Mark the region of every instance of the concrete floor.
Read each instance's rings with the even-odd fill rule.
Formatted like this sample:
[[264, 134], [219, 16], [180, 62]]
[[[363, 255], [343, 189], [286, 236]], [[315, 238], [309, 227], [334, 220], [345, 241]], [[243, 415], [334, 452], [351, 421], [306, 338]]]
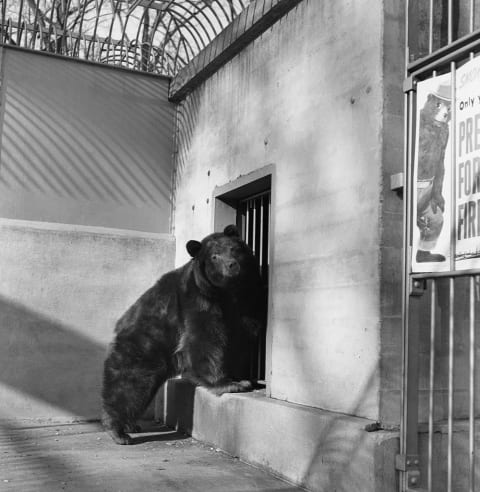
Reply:
[[130, 446], [117, 446], [101, 429], [98, 423], [52, 424], [35, 425], [31, 423], [8, 422], [0, 424], [0, 491], [37, 492], [73, 491], [92, 492], [147, 492], [154, 491], [243, 492], [256, 491], [273, 492], [301, 490], [278, 479], [261, 470], [248, 465], [213, 448], [160, 425], [143, 425], [145, 432], [135, 435], [135, 444]]

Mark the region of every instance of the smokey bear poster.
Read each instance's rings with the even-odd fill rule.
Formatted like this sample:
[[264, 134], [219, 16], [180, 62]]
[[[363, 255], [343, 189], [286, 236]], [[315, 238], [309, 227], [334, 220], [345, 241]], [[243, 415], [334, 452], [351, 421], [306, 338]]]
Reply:
[[412, 272], [425, 272], [448, 271], [451, 267], [451, 209], [452, 205], [451, 186], [452, 173], [451, 161], [451, 75], [447, 74], [417, 83], [417, 111], [414, 171], [413, 210], [413, 225]]
[[452, 102], [451, 73], [435, 77], [417, 83], [417, 96], [416, 133], [414, 167], [412, 268], [412, 272], [431, 272], [476, 269], [480, 269], [480, 58], [474, 58], [455, 71], [455, 89]]
[[455, 170], [455, 241], [454, 245], [455, 259], [455, 268], [459, 270], [479, 268], [480, 264], [480, 60], [475, 58], [457, 70], [456, 75], [455, 114], [456, 127]]

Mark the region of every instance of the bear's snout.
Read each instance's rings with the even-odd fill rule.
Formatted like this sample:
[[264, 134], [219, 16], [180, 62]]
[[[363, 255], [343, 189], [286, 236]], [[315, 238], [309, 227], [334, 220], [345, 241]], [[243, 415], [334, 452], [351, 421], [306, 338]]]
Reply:
[[238, 275], [240, 271], [240, 267], [239, 263], [235, 260], [230, 260], [226, 262], [226, 268], [230, 275]]
[[447, 122], [449, 118], [449, 112], [447, 109], [443, 109], [438, 112], [435, 119], [439, 122]]
[[230, 277], [235, 276], [239, 274], [241, 269], [240, 264], [235, 258], [229, 255], [214, 254], [211, 258], [213, 263], [221, 274], [227, 276], [225, 277]]

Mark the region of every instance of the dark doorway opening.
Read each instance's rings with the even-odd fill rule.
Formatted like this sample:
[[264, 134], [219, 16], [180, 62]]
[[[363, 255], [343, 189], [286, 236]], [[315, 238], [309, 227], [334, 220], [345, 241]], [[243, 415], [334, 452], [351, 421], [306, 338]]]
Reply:
[[[226, 185], [216, 189], [214, 194], [215, 204], [214, 230], [222, 230], [227, 224], [236, 223], [241, 233], [243, 240], [250, 246], [258, 261], [261, 276], [265, 292], [265, 303], [268, 297], [270, 254], [269, 244], [270, 240], [271, 194], [271, 173], [260, 176], [256, 173], [252, 173]], [[262, 332], [260, 333], [251, 358], [250, 377], [260, 384], [265, 384], [266, 372], [266, 322]]]

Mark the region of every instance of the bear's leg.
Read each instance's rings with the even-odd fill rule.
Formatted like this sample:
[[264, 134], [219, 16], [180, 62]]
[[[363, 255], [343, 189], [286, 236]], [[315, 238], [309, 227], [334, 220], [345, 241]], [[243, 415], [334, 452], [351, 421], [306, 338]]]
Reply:
[[224, 348], [210, 344], [204, 343], [203, 346], [195, 345], [195, 351], [192, 349], [188, 355], [189, 367], [188, 377], [195, 383], [208, 389], [216, 395], [220, 395], [224, 393], [229, 393], [244, 392], [252, 390], [252, 382], [248, 380], [235, 381], [226, 376], [224, 358]]
[[140, 427], [135, 424], [144, 412], [151, 401], [160, 385], [167, 380], [167, 372], [164, 365], [162, 369], [151, 370], [140, 367], [115, 369], [107, 361], [105, 365], [104, 384], [102, 395], [103, 401], [102, 423], [105, 429], [117, 444], [131, 444], [132, 440], [127, 432], [139, 432]]
[[117, 444], [125, 445], [127, 444], [131, 444], [132, 440], [126, 432], [126, 426], [121, 420], [114, 417], [105, 404], [102, 413], [102, 424], [105, 430]]

